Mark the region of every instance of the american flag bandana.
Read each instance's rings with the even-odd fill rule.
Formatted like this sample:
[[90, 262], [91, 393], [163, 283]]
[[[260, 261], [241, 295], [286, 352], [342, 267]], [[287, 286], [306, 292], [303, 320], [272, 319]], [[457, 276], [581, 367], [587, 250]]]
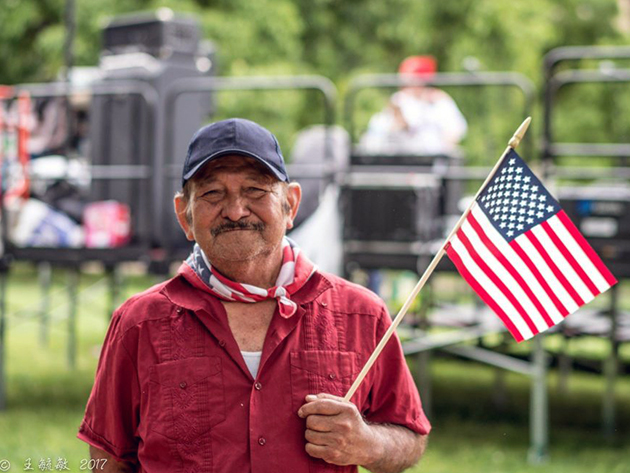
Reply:
[[275, 286], [267, 290], [253, 285], [238, 283], [227, 278], [212, 267], [199, 245], [195, 244], [192, 252], [186, 260], [184, 265], [191, 269], [197, 277], [198, 282], [195, 286], [212, 294], [223, 300], [250, 303], [254, 303], [270, 299], [277, 299], [280, 316], [290, 318], [297, 311], [297, 304], [291, 300], [291, 296], [297, 292], [310, 278], [317, 269], [300, 250], [295, 243], [285, 237], [282, 244], [283, 262]]

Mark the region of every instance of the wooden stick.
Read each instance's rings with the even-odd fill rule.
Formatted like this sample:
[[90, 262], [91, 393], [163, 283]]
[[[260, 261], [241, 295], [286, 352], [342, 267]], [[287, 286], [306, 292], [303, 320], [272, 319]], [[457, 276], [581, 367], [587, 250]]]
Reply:
[[454, 227], [414, 288], [401, 308], [390, 326], [378, 344], [370, 357], [348, 391], [344, 398], [345, 401], [349, 401], [356, 391], [396, 329], [406, 314], [413, 301], [425, 284], [428, 279], [446, 252], [446, 248], [451, 239], [461, 226], [471, 210], [479, 195], [490, 181], [496, 172], [503, 160], [512, 149], [516, 148], [524, 136], [531, 121], [531, 117], [528, 117], [519, 127], [510, 140], [508, 146], [489, 174], [471, 202]]

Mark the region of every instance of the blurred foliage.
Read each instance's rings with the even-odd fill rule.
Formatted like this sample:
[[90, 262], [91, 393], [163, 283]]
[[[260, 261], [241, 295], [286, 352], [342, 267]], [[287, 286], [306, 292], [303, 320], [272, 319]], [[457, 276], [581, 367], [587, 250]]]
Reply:
[[[76, 65], [97, 65], [99, 56], [102, 29], [108, 18], [120, 14], [169, 7], [179, 13], [191, 14], [200, 21], [204, 38], [213, 40], [218, 47], [219, 72], [222, 76], [320, 74], [333, 80], [343, 96], [351, 79], [362, 73], [395, 72], [400, 59], [413, 54], [432, 54], [438, 59], [440, 71], [462, 71], [466, 67], [474, 67], [481, 71], [516, 71], [531, 79], [540, 90], [542, 83], [542, 57], [557, 46], [623, 44], [627, 39], [617, 28], [617, 4], [615, 0], [531, 0], [527, 2], [506, 2], [502, 0], [444, 0], [437, 2], [409, 0], [235, 0], [76, 0], [77, 29], [75, 51]], [[63, 66], [64, 0], [0, 0], [0, 83], [9, 84], [54, 80]], [[559, 103], [562, 109], [554, 115], [558, 138], [567, 141], [628, 141], [629, 122], [622, 112], [630, 102], [630, 94], [622, 87], [584, 86], [567, 87], [561, 90]], [[523, 101], [519, 94], [505, 89], [487, 87], [483, 88], [452, 88], [448, 90], [457, 100], [470, 123], [470, 132], [463, 145], [471, 163], [486, 164], [492, 162], [524, 115]], [[313, 95], [295, 92], [239, 93], [223, 93], [218, 102], [220, 116], [245, 116], [259, 120], [278, 133], [284, 146], [291, 143], [297, 130], [310, 124], [322, 122], [321, 100]], [[386, 97], [384, 91], [367, 90], [359, 95], [354, 116], [360, 130], [365, 126], [370, 115], [381, 107]], [[534, 112], [534, 135], [541, 130], [541, 114], [539, 106]]]

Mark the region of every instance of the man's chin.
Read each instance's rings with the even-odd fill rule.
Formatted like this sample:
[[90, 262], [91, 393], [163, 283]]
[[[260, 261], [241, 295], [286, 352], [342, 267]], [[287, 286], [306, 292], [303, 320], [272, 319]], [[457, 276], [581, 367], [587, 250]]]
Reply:
[[212, 262], [212, 257], [234, 262], [251, 260], [264, 252], [266, 245], [260, 233], [256, 231], [236, 230], [222, 233], [216, 237], [212, 248], [207, 255]]

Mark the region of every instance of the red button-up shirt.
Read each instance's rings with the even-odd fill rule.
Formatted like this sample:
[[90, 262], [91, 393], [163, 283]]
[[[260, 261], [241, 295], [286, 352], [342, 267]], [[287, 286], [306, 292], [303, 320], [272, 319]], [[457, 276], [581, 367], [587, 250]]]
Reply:
[[[191, 286], [182, 274], [129, 299], [115, 312], [105, 339], [93, 387], [78, 437], [118, 459], [138, 463], [141, 471], [150, 473], [235, 472], [268, 473], [356, 472], [356, 467], [339, 467], [311, 457], [305, 451], [305, 420], [296, 415], [307, 394], [324, 392], [343, 396], [391, 322], [383, 302], [366, 289], [331, 275], [315, 273], [303, 288], [291, 298], [298, 304], [298, 311], [287, 320], [275, 313], [265, 339], [257, 378], [253, 379], [230, 330], [223, 304], [213, 296]], [[423, 413], [419, 396], [404, 359], [399, 340], [393, 337], [352, 399], [369, 422], [400, 424], [418, 433], [427, 434], [431, 426]]]

